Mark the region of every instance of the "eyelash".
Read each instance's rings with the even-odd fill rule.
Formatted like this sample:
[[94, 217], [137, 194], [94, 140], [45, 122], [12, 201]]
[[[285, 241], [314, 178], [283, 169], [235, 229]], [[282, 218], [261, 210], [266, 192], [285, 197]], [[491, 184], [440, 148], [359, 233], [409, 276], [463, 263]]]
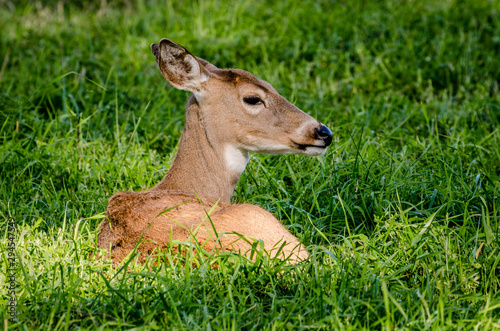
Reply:
[[244, 97], [243, 100], [246, 103], [253, 106], [263, 104], [262, 100], [257, 96], [247, 96], [249, 97]]

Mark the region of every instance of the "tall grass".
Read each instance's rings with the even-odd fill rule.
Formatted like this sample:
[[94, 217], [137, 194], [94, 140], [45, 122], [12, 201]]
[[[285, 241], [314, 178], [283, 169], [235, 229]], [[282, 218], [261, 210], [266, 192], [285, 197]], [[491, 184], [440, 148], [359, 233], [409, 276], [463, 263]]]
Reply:
[[[9, 329], [239, 329], [472, 329], [491, 330], [500, 328], [500, 247], [499, 242], [500, 146], [500, 3], [496, 1], [259, 1], [57, 1], [31, 2], [0, 1], [0, 216], [2, 272], [0, 276], [1, 317]], [[161, 179], [171, 164], [184, 123], [184, 107], [188, 94], [171, 88], [160, 75], [148, 46], [166, 36], [218, 66], [244, 69], [271, 83], [284, 96], [331, 128], [335, 142], [324, 157], [253, 155], [232, 200], [257, 204], [274, 213], [311, 251], [311, 259], [293, 267], [263, 255], [256, 263], [234, 254], [206, 254], [198, 249], [184, 255], [162, 252], [162, 260], [138, 265], [133, 257], [121, 267], [113, 268], [109, 261], [95, 259], [97, 229], [112, 193], [148, 189]], [[8, 217], [16, 221], [17, 284], [17, 321], [6, 321]]]

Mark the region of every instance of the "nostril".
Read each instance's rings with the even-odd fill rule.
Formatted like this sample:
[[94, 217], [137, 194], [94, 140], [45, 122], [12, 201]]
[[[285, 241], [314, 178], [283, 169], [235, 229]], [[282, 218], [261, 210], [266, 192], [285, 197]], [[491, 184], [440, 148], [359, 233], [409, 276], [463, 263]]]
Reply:
[[332, 137], [332, 133], [330, 129], [324, 125], [322, 125], [319, 130], [317, 130], [318, 135], [322, 138]]
[[316, 127], [315, 131], [316, 137], [323, 140], [325, 142], [326, 146], [330, 145], [332, 140], [332, 133], [330, 129], [326, 126], [322, 124], [320, 128], [318, 130]]

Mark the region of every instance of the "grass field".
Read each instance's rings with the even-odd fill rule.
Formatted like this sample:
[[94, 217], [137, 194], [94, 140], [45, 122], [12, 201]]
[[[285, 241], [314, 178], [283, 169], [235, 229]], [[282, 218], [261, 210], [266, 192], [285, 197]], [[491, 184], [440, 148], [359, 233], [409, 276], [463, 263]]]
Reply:
[[[500, 329], [500, 238], [500, 2], [479, 0], [451, 1], [248, 1], [86, 1], [4, 1], [0, 1], [0, 254], [2, 261], [0, 279], [0, 324], [11, 330], [121, 329], [196, 329], [483, 330]], [[141, 265], [131, 260], [122, 269], [89, 257], [96, 248], [97, 229], [112, 193], [148, 189], [162, 178], [172, 162], [184, 123], [184, 109], [188, 94], [170, 87], [161, 76], [148, 45], [166, 36], [220, 67], [242, 68], [271, 83], [282, 95], [332, 128], [335, 142], [323, 157], [253, 155], [238, 185], [232, 201], [257, 204], [273, 213], [310, 249], [310, 259], [293, 267], [263, 256], [256, 264], [236, 255], [195, 253], [177, 257], [165, 252], [168, 263]], [[8, 321], [9, 283], [9, 235], [15, 234], [17, 315], [14, 323]], [[8, 227], [9, 216], [14, 219], [16, 231]]]

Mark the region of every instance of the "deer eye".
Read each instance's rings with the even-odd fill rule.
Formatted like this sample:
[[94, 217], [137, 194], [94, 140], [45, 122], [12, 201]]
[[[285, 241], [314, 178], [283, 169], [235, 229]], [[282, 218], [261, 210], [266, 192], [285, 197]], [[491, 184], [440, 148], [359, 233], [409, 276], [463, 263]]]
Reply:
[[243, 100], [244, 102], [250, 105], [258, 105], [263, 104], [262, 100], [257, 96], [246, 96], [248, 97], [244, 97]]

